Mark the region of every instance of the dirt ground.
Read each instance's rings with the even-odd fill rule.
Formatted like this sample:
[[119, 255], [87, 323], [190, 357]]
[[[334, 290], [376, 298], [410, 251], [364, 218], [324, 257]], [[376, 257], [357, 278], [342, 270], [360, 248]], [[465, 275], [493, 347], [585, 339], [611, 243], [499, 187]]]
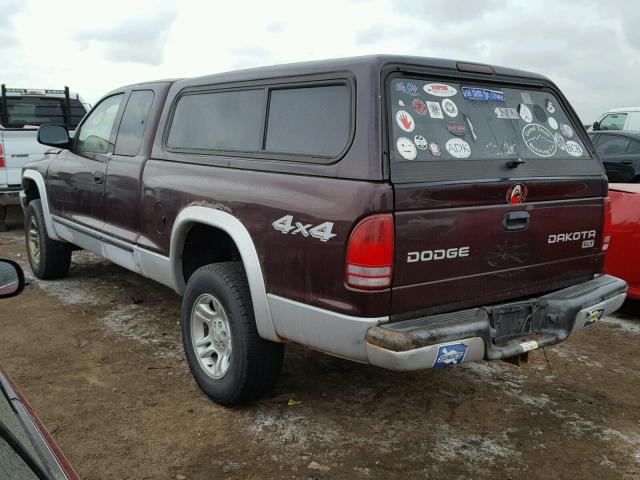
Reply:
[[[85, 252], [75, 252], [69, 278], [53, 282], [35, 280], [26, 269], [30, 283], [21, 297], [0, 301], [0, 364], [17, 382], [83, 479], [414, 479], [560, 479], [628, 479], [640, 477], [640, 321], [631, 314], [619, 314], [557, 346], [532, 353], [529, 365], [521, 368], [502, 362], [468, 364], [455, 368], [400, 374], [346, 361], [295, 346], [288, 346], [282, 377], [272, 397], [232, 410], [213, 404], [194, 384], [182, 353], [178, 321], [180, 298], [172, 291]], [[14, 218], [12, 231], [0, 235], [0, 257], [15, 259], [27, 267], [19, 216]]]

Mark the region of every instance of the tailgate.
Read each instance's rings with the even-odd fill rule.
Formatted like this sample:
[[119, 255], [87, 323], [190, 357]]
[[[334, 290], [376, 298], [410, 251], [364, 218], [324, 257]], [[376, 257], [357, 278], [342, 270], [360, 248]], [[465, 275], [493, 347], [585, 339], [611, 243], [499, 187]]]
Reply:
[[41, 144], [37, 142], [37, 129], [21, 130], [23, 129], [12, 129], [2, 131], [2, 141], [4, 146], [5, 162], [6, 168], [5, 173], [8, 185], [19, 185], [21, 181], [21, 169], [28, 162], [42, 158], [44, 154], [50, 147]]
[[512, 84], [480, 83], [476, 80], [439, 81], [395, 72], [388, 80], [388, 95], [391, 153], [390, 170], [395, 192], [395, 255], [391, 314], [446, 311], [495, 303], [550, 291], [590, 279], [602, 270], [601, 240], [606, 182], [600, 161], [594, 156], [586, 134], [558, 92], [546, 85], [518, 87]]
[[[527, 182], [530, 200], [525, 204], [515, 206], [494, 200], [505, 195], [510, 187], [509, 183], [485, 184], [466, 193], [466, 205], [444, 199], [462, 197], [465, 186], [396, 189], [396, 245], [394, 266], [393, 313], [430, 309], [463, 308], [545, 292], [591, 278], [602, 269], [603, 256], [600, 251], [600, 240], [603, 220], [602, 180], [558, 183], [556, 194], [544, 193], [547, 182]], [[557, 200], [560, 189], [569, 197], [571, 192], [582, 191], [574, 198]], [[443, 199], [434, 202], [433, 197]]]

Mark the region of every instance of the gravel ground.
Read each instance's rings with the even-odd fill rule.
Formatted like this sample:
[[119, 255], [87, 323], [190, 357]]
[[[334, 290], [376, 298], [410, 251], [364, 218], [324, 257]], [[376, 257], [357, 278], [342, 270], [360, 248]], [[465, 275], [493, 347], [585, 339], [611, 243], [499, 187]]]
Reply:
[[[39, 281], [28, 275], [30, 282], [22, 296], [2, 301], [0, 309], [0, 364], [17, 382], [83, 479], [271, 479], [405, 479], [564, 478], [623, 479], [640, 478], [640, 361], [639, 357], [640, 323], [631, 312], [619, 314], [557, 346], [532, 353], [528, 365], [520, 368], [503, 362], [469, 364], [450, 369], [403, 373], [391, 372], [334, 358], [296, 346], [288, 346], [282, 377], [272, 397], [230, 410], [210, 402], [194, 384], [183, 356], [178, 323], [180, 299], [174, 292], [85, 252], [75, 252], [70, 277], [57, 281]], [[0, 234], [0, 257], [16, 259], [26, 267], [22, 230], [16, 215], [12, 232]]]

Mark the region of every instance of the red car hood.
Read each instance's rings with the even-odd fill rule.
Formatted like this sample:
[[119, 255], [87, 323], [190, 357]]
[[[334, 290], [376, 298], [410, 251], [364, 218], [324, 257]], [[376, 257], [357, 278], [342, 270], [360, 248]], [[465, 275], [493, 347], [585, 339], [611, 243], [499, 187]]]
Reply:
[[615, 183], [613, 184], [609, 184], [609, 190], [622, 192], [627, 193], [631, 193], [640, 194], [640, 184], [620, 183]]

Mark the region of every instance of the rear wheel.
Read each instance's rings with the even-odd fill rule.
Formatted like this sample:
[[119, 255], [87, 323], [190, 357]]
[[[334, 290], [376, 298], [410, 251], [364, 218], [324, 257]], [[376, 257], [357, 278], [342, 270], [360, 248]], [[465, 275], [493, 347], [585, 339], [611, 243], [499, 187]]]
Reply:
[[200, 267], [189, 279], [183, 300], [182, 313], [182, 334], [184, 348], [191, 372], [201, 389], [211, 398], [222, 405], [231, 406], [258, 398], [269, 392], [277, 381], [283, 361], [284, 346], [261, 338], [257, 332], [250, 293], [244, 269], [240, 262], [223, 262]]
[[53, 240], [47, 234], [46, 226], [42, 209], [41, 200], [35, 199], [28, 204], [25, 214], [25, 238], [29, 262], [34, 275], [42, 279], [54, 279], [64, 277], [68, 274], [70, 263], [72, 248], [70, 244]]

